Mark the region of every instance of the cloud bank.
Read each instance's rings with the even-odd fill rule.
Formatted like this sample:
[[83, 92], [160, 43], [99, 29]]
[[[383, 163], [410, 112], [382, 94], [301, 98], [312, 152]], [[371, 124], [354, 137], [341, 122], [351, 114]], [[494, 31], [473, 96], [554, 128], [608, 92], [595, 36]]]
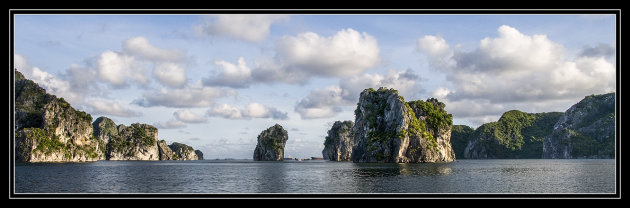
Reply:
[[440, 89], [434, 93], [442, 95], [447, 102], [447, 108], [454, 109], [465, 106], [469, 103], [480, 104], [467, 112], [455, 110], [454, 116], [476, 116], [493, 115], [506, 110], [501, 106], [506, 105], [514, 106], [524, 103], [534, 103], [531, 105], [551, 105], [583, 97], [587, 95], [615, 91], [615, 66], [604, 58], [611, 55], [609, 47], [601, 45], [593, 48], [585, 48], [576, 59], [569, 60], [565, 54], [566, 49], [561, 45], [552, 41], [545, 35], [527, 35], [510, 26], [504, 25], [498, 28], [498, 37], [487, 37], [481, 40], [477, 48], [471, 51], [461, 51], [453, 48], [441, 37], [428, 35], [418, 39], [417, 48], [427, 56], [431, 67], [446, 74], [447, 80], [454, 84], [454, 89]]

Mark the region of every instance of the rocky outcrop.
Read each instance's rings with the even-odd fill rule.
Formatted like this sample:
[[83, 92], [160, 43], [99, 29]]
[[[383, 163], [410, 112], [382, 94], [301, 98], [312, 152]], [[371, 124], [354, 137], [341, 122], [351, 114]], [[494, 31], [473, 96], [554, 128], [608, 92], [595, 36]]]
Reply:
[[15, 144], [17, 160], [25, 162], [74, 162], [95, 161], [102, 157], [103, 147], [103, 143], [93, 137], [93, 130], [91, 124], [92, 117], [88, 114], [82, 111], [78, 111], [73, 108], [63, 99], [46, 93], [45, 90], [32, 81], [24, 78], [18, 71], [15, 71], [15, 93], [16, 97], [15, 112]]
[[158, 136], [158, 132], [157, 128], [147, 124], [134, 123], [127, 127], [127, 126], [121, 124], [117, 127], [119, 136], [111, 138], [107, 146], [107, 160], [159, 160], [159, 153], [157, 144]]
[[466, 125], [453, 125], [452, 133], [451, 135], [451, 139], [452, 147], [455, 153], [455, 155], [457, 159], [464, 158], [464, 151], [468, 144], [469, 138], [473, 133], [476, 130]]
[[354, 123], [351, 121], [336, 121], [328, 132], [328, 134], [325, 139], [324, 146], [322, 153], [325, 160], [336, 161], [350, 161], [351, 158], [352, 148], [354, 144], [353, 139], [353, 134], [352, 130]]
[[[77, 111], [67, 102], [63, 99], [46, 93], [46, 90], [40, 87], [34, 82], [25, 78], [21, 73], [15, 70], [15, 109], [14, 114], [15, 120], [14, 131], [16, 160], [24, 162], [80, 162], [102, 160], [160, 160], [160, 151], [157, 144], [158, 132], [157, 128], [146, 124], [133, 124], [129, 127], [122, 125], [117, 126], [111, 119], [104, 117], [99, 117], [92, 124], [92, 116], [82, 111]], [[186, 150], [181, 153], [185, 159], [198, 158], [197, 153], [191, 148], [181, 148]], [[164, 144], [166, 149], [171, 149]]]
[[504, 113], [498, 121], [484, 124], [476, 129], [469, 137], [467, 145], [464, 151], [463, 158], [470, 159], [530, 159], [541, 158], [543, 147], [542, 141], [545, 136], [551, 133], [553, 125], [563, 113], [558, 112], [540, 113], [527, 113], [516, 110], [512, 110]]
[[253, 156], [254, 161], [282, 161], [284, 157], [284, 149], [286, 142], [288, 139], [288, 133], [280, 124], [276, 124], [263, 131], [258, 135], [257, 140], [257, 144]]
[[360, 95], [359, 102], [355, 111], [355, 124], [353, 128], [355, 145], [352, 150], [351, 158], [353, 162], [379, 162], [402, 163], [438, 162], [448, 162], [453, 161], [455, 157], [450, 140], [452, 125], [452, 115], [447, 113], [444, 109], [444, 104], [434, 99], [405, 102], [403, 97], [398, 95], [396, 90], [381, 87], [377, 91], [371, 88], [363, 91]]
[[553, 132], [548, 136], [544, 138], [543, 147], [543, 158], [557, 159], [572, 158], [615, 158], [615, 93], [609, 93], [607, 94], [586, 96], [584, 99], [569, 108], [555, 124], [553, 127]]
[[195, 154], [197, 155], [199, 161], [200, 160], [204, 160], [203, 153], [203, 152], [199, 150], [195, 150]]
[[172, 150], [167, 144], [165, 140], [158, 141], [159, 160], [178, 160], [180, 159], [179, 155]]
[[185, 144], [174, 142], [170, 145], [169, 144], [170, 149], [175, 153], [180, 160], [198, 160], [198, 157], [195, 151], [192, 147]]

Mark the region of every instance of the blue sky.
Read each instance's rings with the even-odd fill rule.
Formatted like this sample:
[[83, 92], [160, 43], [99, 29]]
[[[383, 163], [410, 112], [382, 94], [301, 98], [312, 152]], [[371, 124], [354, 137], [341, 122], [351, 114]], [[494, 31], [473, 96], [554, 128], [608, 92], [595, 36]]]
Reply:
[[320, 156], [326, 132], [335, 120], [354, 120], [353, 112], [360, 90], [371, 87], [394, 87], [408, 100], [427, 99], [434, 96], [447, 104], [447, 112], [454, 114], [454, 123], [474, 126], [497, 120], [503, 112], [514, 109], [529, 112], [563, 111], [587, 95], [615, 91], [615, 17], [611, 15], [238, 15], [227, 15], [16, 15], [14, 21], [15, 66], [29, 78], [35, 80], [50, 93], [66, 98], [75, 108], [88, 112], [94, 117], [107, 116], [118, 124], [145, 123], [158, 126], [160, 139], [188, 144], [203, 151], [207, 158], [251, 158], [259, 132], [277, 123], [282, 125], [290, 132], [285, 154], [295, 157]]

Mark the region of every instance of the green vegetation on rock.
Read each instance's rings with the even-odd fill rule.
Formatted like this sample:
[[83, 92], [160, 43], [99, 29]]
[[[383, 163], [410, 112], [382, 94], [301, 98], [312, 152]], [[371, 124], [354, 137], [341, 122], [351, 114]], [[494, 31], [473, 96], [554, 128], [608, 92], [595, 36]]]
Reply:
[[[512, 110], [504, 113], [498, 121], [484, 124], [475, 130], [472, 134], [470, 139], [478, 139], [483, 147], [472, 147], [477, 149], [481, 148], [486, 149], [488, 158], [542, 158], [542, 141], [545, 136], [550, 134], [554, 125], [563, 114], [559, 112], [541, 113], [527, 113], [516, 110]], [[471, 151], [475, 151], [473, 148]]]

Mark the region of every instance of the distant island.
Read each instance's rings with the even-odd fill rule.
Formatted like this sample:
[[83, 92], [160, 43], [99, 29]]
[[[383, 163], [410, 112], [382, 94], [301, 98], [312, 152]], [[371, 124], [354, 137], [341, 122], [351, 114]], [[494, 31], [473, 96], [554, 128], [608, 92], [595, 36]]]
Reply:
[[14, 131], [16, 160], [22, 162], [82, 162], [104, 160], [199, 160], [203, 159], [203, 153], [185, 144], [175, 142], [168, 146], [164, 140], [158, 140], [158, 129], [150, 125], [135, 123], [129, 126], [117, 125], [110, 119], [106, 117], [99, 117], [93, 122], [90, 114], [75, 109], [63, 99], [47, 93], [33, 81], [25, 78], [20, 72], [14, 69], [15, 77], [15, 122]]
[[588, 158], [615, 158], [615, 93], [587, 96], [564, 112], [534, 113], [528, 113], [515, 110], [505, 112], [498, 121], [484, 124], [476, 129], [463, 125], [454, 125], [452, 137], [453, 147], [458, 158], [473, 159], [520, 159], [524, 158], [533, 159], [565, 159]]
[[[476, 129], [463, 125], [453, 125], [449, 114], [444, 111], [444, 104], [432, 98], [425, 101], [413, 101], [406, 103], [407, 107], [414, 109], [401, 113], [392, 113], [392, 109], [400, 108], [403, 98], [396, 104], [391, 101], [396, 99], [394, 91], [382, 88], [377, 91], [371, 88], [363, 91], [355, 113], [355, 121], [336, 121], [328, 132], [324, 142], [324, 149], [322, 153], [324, 159], [334, 161], [375, 162], [447, 162], [456, 159], [534, 159], [615, 158], [615, 94], [590, 95], [571, 107], [566, 112], [530, 113], [513, 110], [504, 113], [498, 121], [484, 124]], [[431, 160], [408, 160], [412, 154], [428, 155], [437, 148], [439, 153], [450, 151], [452, 142], [453, 159]], [[409, 132], [420, 132], [417, 136], [425, 145], [415, 146], [404, 137]], [[369, 96], [373, 93], [384, 93], [391, 92], [371, 100], [365, 100], [363, 96]], [[402, 125], [391, 127], [392, 123], [400, 122]], [[418, 115], [415, 120], [408, 115]], [[411, 122], [412, 126], [405, 126]], [[357, 123], [362, 124], [357, 128]], [[426, 142], [432, 145], [427, 146]]]
[[[356, 108], [354, 121], [335, 121], [325, 139], [321, 157], [312, 157], [313, 160], [402, 163], [449, 162], [457, 159], [502, 159], [543, 158], [558, 159], [581, 158], [615, 158], [615, 93], [587, 96], [564, 112], [528, 113], [515, 110], [505, 112], [498, 121], [484, 124], [475, 129], [464, 125], [452, 125], [452, 115], [445, 112], [445, 104], [433, 98], [408, 102], [394, 89], [382, 87], [377, 90], [370, 88], [362, 91]], [[203, 160], [203, 153], [185, 144], [175, 142], [169, 145], [163, 140], [158, 140], [158, 129], [148, 124], [117, 125], [108, 117], [100, 117], [93, 121], [90, 114], [75, 109], [63, 99], [47, 93], [33, 81], [26, 78], [14, 68], [15, 78], [15, 160], [23, 162], [80, 162], [104, 160]], [[253, 156], [254, 161], [284, 161], [284, 149], [289, 136], [281, 125], [277, 124], [261, 132]]]

